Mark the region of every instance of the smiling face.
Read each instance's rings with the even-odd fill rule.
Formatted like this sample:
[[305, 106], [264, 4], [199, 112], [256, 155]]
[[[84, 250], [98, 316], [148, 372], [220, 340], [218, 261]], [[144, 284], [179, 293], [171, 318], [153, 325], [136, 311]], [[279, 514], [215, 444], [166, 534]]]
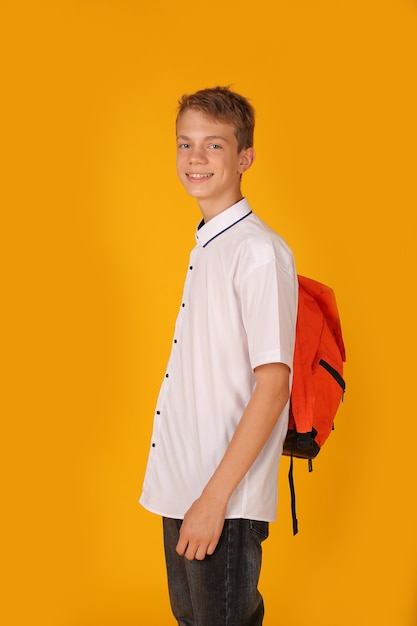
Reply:
[[240, 183], [242, 173], [248, 169], [252, 163], [255, 155], [253, 148], [247, 148], [238, 152], [238, 143], [233, 126], [208, 117], [199, 110], [188, 109], [182, 113], [177, 122], [177, 171], [180, 179], [186, 190], [192, 197], [196, 198], [206, 221], [233, 205], [242, 198]]

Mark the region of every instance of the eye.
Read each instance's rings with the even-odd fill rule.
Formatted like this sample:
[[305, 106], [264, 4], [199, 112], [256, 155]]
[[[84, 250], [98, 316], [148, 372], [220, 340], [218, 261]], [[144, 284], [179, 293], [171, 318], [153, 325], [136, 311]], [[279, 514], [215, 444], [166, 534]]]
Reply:
[[211, 149], [221, 149], [222, 147], [221, 145], [217, 144], [210, 144], [209, 147]]
[[182, 143], [177, 145], [178, 149], [186, 149], [190, 147], [190, 144], [186, 143]]

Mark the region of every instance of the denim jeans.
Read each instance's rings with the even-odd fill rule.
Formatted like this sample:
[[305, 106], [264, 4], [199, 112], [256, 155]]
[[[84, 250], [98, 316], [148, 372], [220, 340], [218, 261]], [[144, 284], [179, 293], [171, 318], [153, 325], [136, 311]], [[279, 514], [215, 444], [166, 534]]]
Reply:
[[261, 568], [262, 552], [261, 542], [268, 537], [269, 523], [244, 519], [226, 519], [219, 542], [213, 555], [209, 555], [202, 561], [195, 560], [189, 561], [176, 553], [175, 548], [178, 541], [182, 520], [163, 518], [164, 542], [170, 599], [172, 611], [180, 626], [262, 626], [264, 611], [263, 599], [257, 587]]

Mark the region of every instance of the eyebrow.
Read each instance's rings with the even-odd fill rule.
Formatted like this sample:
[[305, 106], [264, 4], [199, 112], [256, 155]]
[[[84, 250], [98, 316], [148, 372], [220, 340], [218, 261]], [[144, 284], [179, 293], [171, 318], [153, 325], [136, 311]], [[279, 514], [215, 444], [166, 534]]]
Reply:
[[[227, 143], [228, 143], [228, 140], [224, 137], [215, 135], [211, 135], [203, 138], [203, 142], [204, 141], [221, 140]], [[182, 140], [191, 141], [191, 138], [187, 136], [183, 135], [179, 135], [178, 137], [177, 135], [177, 140], [181, 139]]]

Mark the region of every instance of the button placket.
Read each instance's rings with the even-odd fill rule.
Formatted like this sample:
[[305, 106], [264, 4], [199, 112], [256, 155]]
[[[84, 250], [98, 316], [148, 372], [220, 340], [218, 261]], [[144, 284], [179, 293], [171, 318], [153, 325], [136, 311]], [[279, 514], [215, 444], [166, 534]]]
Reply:
[[[188, 275], [183, 295], [183, 300], [181, 303], [181, 311], [186, 308], [186, 304], [189, 287], [189, 282], [190, 278]], [[188, 269], [189, 273], [190, 272], [194, 269], [194, 266], [192, 262], [193, 253], [191, 253], [190, 262]], [[176, 336], [173, 341], [174, 344], [178, 344], [178, 340]]]
[[[187, 297], [189, 288], [190, 275], [188, 275], [183, 295], [183, 300], [181, 304], [180, 311], [181, 315], [182, 311], [186, 306]], [[176, 335], [173, 340], [173, 345], [177, 346], [179, 342], [178, 339], [178, 332], [180, 335], [181, 329], [180, 324], [176, 329]], [[190, 272], [194, 269], [194, 265], [192, 262], [192, 254], [191, 256], [188, 271]], [[165, 377], [166, 382], [170, 377], [170, 372], [166, 370]], [[156, 411], [156, 415], [159, 419], [162, 412], [158, 409]], [[151, 445], [153, 449], [156, 447], [156, 443], [153, 441]], [[168, 363], [168, 367], [170, 367], [170, 363]]]

